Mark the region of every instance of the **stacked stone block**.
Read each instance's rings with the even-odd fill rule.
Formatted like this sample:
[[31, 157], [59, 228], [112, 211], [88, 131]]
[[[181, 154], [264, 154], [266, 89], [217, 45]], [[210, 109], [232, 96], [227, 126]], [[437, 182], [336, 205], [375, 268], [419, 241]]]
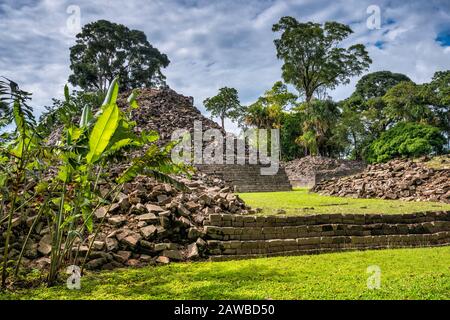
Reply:
[[441, 246], [450, 244], [450, 211], [446, 212], [431, 212], [397, 215], [361, 214], [330, 214], [303, 216], [246, 216], [213, 214], [205, 222], [205, 229], [209, 254], [212, 260], [221, 260], [282, 255], [290, 255], [352, 250], [413, 247]]
[[197, 165], [197, 167], [201, 172], [209, 175], [218, 177], [234, 187], [234, 192], [262, 192], [285, 191], [291, 191], [292, 187], [284, 168], [280, 167], [278, 171], [275, 175], [262, 175], [261, 172], [262, 165], [257, 165], [247, 164], [243, 165], [235, 164], [213, 164], [209, 165], [203, 164], [205, 165]]

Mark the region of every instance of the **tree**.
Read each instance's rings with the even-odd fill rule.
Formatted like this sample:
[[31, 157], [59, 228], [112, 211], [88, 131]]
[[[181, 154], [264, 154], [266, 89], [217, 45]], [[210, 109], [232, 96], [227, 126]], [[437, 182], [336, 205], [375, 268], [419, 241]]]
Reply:
[[219, 117], [221, 121], [222, 128], [226, 129], [224, 124], [225, 118], [236, 119], [238, 118], [241, 108], [240, 101], [238, 95], [238, 91], [234, 88], [223, 87], [219, 89], [219, 93], [215, 96], [205, 99], [203, 103], [207, 111], [209, 111], [213, 117]]
[[393, 73], [389, 71], [379, 71], [377, 72], [373, 72], [365, 75], [357, 82], [355, 90], [353, 94], [359, 96], [365, 100], [384, 96], [388, 90], [399, 83], [403, 81], [412, 81], [406, 75], [398, 73]]
[[[0, 128], [13, 124], [18, 116], [17, 112], [17, 108], [20, 107], [20, 111], [23, 115], [26, 122], [30, 124], [35, 125], [35, 121], [32, 108], [28, 104], [28, 102], [31, 98], [31, 93], [21, 90], [16, 82], [6, 78], [0, 76]], [[17, 131], [19, 128], [16, 128]]]
[[165, 78], [160, 69], [167, 67], [170, 61], [166, 55], [161, 53], [148, 42], [145, 34], [141, 31], [128, 29], [126, 26], [102, 20], [85, 25], [77, 36], [76, 44], [70, 48], [70, 67], [73, 73], [69, 77], [69, 82], [75, 86], [78, 86], [84, 90], [93, 91], [101, 90], [106, 91], [113, 79], [117, 76], [122, 80], [121, 92], [133, 88], [150, 87], [164, 83]]
[[414, 157], [431, 154], [432, 153], [440, 153], [443, 151], [443, 147], [445, 140], [438, 128], [425, 124], [406, 122], [400, 122], [382, 134], [379, 139], [375, 140], [370, 146], [367, 161], [372, 163], [388, 161], [396, 157]]
[[365, 140], [370, 139], [367, 135], [363, 120], [360, 113], [356, 111], [351, 99], [347, 99], [339, 103], [339, 108], [342, 110], [340, 120], [336, 126], [336, 134], [342, 144], [346, 144], [346, 154], [350, 156], [353, 159], [360, 160], [362, 157], [363, 150], [365, 146]]
[[429, 94], [427, 91], [427, 87], [423, 85], [418, 85], [410, 81], [404, 81], [389, 89], [383, 98], [386, 105], [386, 115], [391, 122], [408, 121], [413, 122], [433, 123], [433, 113], [429, 106]]
[[285, 82], [294, 85], [300, 93], [304, 95], [308, 104], [317, 92], [326, 89], [332, 89], [341, 84], [347, 84], [351, 76], [360, 75], [372, 62], [363, 44], [357, 44], [344, 48], [340, 43], [353, 32], [349, 26], [335, 22], [327, 22], [323, 25], [311, 22], [301, 23], [292, 17], [284, 17], [271, 29], [275, 32], [282, 32], [281, 37], [274, 41], [279, 59], [283, 60], [282, 75]]
[[450, 148], [450, 70], [445, 71], [439, 71], [435, 73], [430, 83], [426, 85], [431, 102], [433, 111], [435, 115], [436, 122], [436, 126], [443, 129], [447, 137], [447, 148]]
[[300, 157], [305, 154], [304, 149], [300, 144], [293, 143], [298, 137], [302, 135], [302, 129], [301, 125], [302, 121], [302, 115], [298, 112], [285, 112], [283, 115], [282, 125], [280, 129], [280, 140], [283, 160], [289, 161]]
[[296, 142], [303, 146], [308, 154], [313, 155], [333, 156], [338, 154], [340, 148], [334, 143], [337, 142], [333, 138], [335, 134], [335, 129], [340, 117], [340, 111], [336, 103], [331, 100], [315, 100], [310, 103], [304, 103], [297, 108], [297, 112], [302, 113], [302, 135], [297, 138]]
[[259, 97], [257, 101], [246, 108], [244, 117], [246, 124], [267, 129], [276, 128], [280, 128], [282, 124], [283, 112], [290, 107], [294, 105], [297, 99], [297, 96], [289, 92], [286, 85], [279, 81], [277, 81], [270, 90], [267, 90], [263, 96]]

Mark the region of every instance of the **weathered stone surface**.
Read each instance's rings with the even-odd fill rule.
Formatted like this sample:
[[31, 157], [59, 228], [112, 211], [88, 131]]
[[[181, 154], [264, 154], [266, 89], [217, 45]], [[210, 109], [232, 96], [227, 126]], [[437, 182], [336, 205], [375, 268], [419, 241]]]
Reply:
[[181, 204], [179, 205], [178, 205], [177, 209], [177, 213], [182, 216], [188, 216], [190, 215], [190, 211], [183, 205]]
[[123, 238], [121, 242], [122, 242], [126, 245], [133, 248], [136, 247], [139, 242], [142, 238], [139, 234], [135, 233], [133, 233], [127, 236], [128, 237]]
[[137, 259], [132, 259], [128, 260], [126, 264], [131, 267], [137, 267], [141, 265], [140, 261]]
[[197, 259], [199, 256], [199, 251], [198, 247], [196, 243], [191, 243], [187, 248], [187, 258], [190, 259]]
[[138, 216], [138, 218], [141, 222], [142, 221], [153, 223], [151, 222], [156, 222], [160, 219], [153, 213], [146, 213], [148, 214], [143, 214]]
[[154, 249], [155, 251], [172, 250], [176, 250], [178, 248], [177, 244], [173, 243], [157, 243], [154, 245]]
[[[263, 216], [211, 215], [205, 227], [206, 237], [213, 240], [207, 240], [206, 249], [213, 260], [222, 256], [236, 258], [259, 255], [265, 256], [320, 253], [354, 249], [370, 249], [430, 246], [450, 244], [450, 211], [441, 213], [435, 212], [406, 214], [398, 215], [374, 215], [340, 214], [314, 215], [298, 217], [292, 216]], [[197, 247], [202, 248], [199, 244], [202, 240], [197, 240]]]
[[119, 248], [119, 244], [117, 240], [114, 238], [106, 238], [105, 241], [107, 251], [114, 251], [118, 249]]
[[148, 239], [153, 236], [157, 232], [157, 228], [154, 226], [152, 225], [141, 228], [140, 231], [141, 235], [146, 239]]
[[159, 205], [151, 204], [146, 204], [145, 206], [148, 212], [151, 213], [155, 213], [164, 212], [165, 210], [161, 207]]
[[158, 256], [156, 260], [156, 262], [163, 264], [167, 264], [170, 263], [170, 258], [165, 256]]
[[146, 213], [147, 211], [145, 207], [142, 203], [138, 203], [136, 204], [131, 206], [130, 211], [131, 214], [141, 215]]
[[108, 218], [108, 223], [114, 226], [119, 226], [123, 225], [126, 221], [127, 220], [126, 217], [119, 215], [120, 216], [115, 216]]
[[140, 254], [139, 261], [140, 261], [144, 263], [148, 263], [152, 261], [152, 257], [149, 255], [142, 254], [141, 256]]
[[154, 243], [149, 241], [143, 240], [140, 241], [140, 246], [145, 249], [146, 249], [146, 252], [150, 251], [154, 251]]
[[181, 251], [177, 250], [165, 250], [162, 252], [162, 256], [164, 256], [170, 259], [174, 260], [178, 260], [178, 261], [183, 259], [183, 257]]
[[198, 238], [196, 241], [197, 246], [201, 248], [203, 248], [207, 245], [206, 241], [201, 238]]
[[97, 219], [100, 220], [104, 218], [107, 214], [108, 212], [108, 208], [107, 206], [103, 206], [103, 207], [98, 208], [95, 212], [94, 214]]
[[425, 161], [421, 161], [402, 160], [398, 159], [385, 163], [372, 165], [368, 166], [363, 172], [352, 176], [335, 179], [325, 180], [317, 184], [312, 190], [321, 194], [350, 197], [367, 198], [398, 199], [412, 201], [422, 200], [423, 201], [437, 201], [450, 203], [450, 169], [435, 170], [426, 166]]
[[114, 259], [119, 262], [122, 263], [124, 263], [129, 260], [132, 254], [130, 251], [118, 251], [117, 253], [113, 254]]
[[45, 269], [49, 267], [51, 263], [51, 262], [50, 258], [44, 257], [35, 260], [34, 264], [35, 264], [37, 268], [41, 269]]
[[105, 242], [103, 241], [94, 241], [92, 248], [97, 251], [102, 250], [105, 246]]
[[52, 240], [50, 235], [48, 234], [41, 238], [41, 239], [39, 242], [38, 248], [37, 250], [43, 255], [49, 255], [51, 251], [52, 247], [51, 242], [52, 244]]
[[171, 199], [166, 195], [164, 194], [160, 195], [158, 195], [157, 198], [158, 203], [163, 205], [167, 203], [169, 200], [169, 203]]
[[188, 239], [196, 239], [202, 236], [202, 234], [196, 227], [192, 227], [188, 229]]
[[85, 266], [87, 270], [96, 270], [101, 268], [107, 261], [105, 258], [96, 258], [98, 259], [94, 259], [87, 262]]

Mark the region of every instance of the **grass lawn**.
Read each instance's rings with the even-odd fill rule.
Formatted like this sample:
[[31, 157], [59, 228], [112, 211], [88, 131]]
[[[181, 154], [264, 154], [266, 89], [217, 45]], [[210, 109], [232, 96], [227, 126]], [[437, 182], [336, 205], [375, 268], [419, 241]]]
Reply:
[[[51, 288], [40, 288], [5, 294], [0, 293], [0, 299], [450, 299], [450, 247], [430, 248], [363, 251], [306, 256], [267, 258], [240, 261], [179, 263], [162, 266], [137, 269], [124, 269], [90, 274], [82, 278], [80, 290], [69, 290], [63, 285]], [[371, 290], [367, 288], [367, 268], [372, 265], [381, 267], [381, 288]]]
[[302, 188], [294, 191], [282, 192], [239, 193], [239, 196], [251, 207], [264, 209], [261, 214], [276, 214], [279, 209], [284, 209], [287, 215], [300, 215], [326, 213], [357, 213], [396, 214], [418, 212], [429, 211], [450, 210], [450, 204], [435, 202], [411, 202], [396, 200], [366, 199], [358, 199], [328, 196], [324, 196], [313, 193], [309, 193], [307, 188]]

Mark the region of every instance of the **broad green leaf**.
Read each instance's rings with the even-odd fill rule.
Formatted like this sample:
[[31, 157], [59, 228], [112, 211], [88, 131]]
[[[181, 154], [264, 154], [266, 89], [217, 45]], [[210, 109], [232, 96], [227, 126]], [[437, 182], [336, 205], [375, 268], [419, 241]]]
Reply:
[[105, 106], [111, 104], [115, 104], [117, 99], [119, 86], [118, 85], [118, 77], [117, 77], [115, 78], [114, 78], [110, 85], [106, 96], [102, 105], [103, 106]]
[[83, 109], [82, 115], [80, 121], [80, 125], [79, 123], [80, 128], [86, 127], [92, 119], [93, 118], [91, 106], [90, 105], [86, 105]]
[[133, 90], [132, 93], [127, 100], [127, 101], [130, 105], [132, 109], [136, 109], [140, 107], [138, 105], [136, 99], [139, 93], [137, 90]]
[[8, 175], [5, 173], [1, 173], [0, 176], [0, 187], [5, 187], [8, 180]]
[[70, 100], [70, 98], [69, 89], [67, 83], [64, 87], [64, 92], [65, 100], [68, 104]]
[[93, 221], [93, 215], [89, 209], [88, 207], [83, 207], [82, 210], [82, 215], [84, 223], [88, 231], [92, 234], [94, 226]]
[[26, 123], [24, 114], [20, 106], [20, 102], [17, 100], [15, 100], [13, 106], [13, 113], [16, 127], [19, 133], [23, 136], [25, 135], [26, 127]]
[[116, 130], [119, 123], [119, 111], [118, 107], [115, 103], [107, 106], [97, 120], [91, 133], [89, 141], [89, 146], [90, 150], [86, 158], [87, 163], [91, 164], [98, 160], [110, 142], [111, 139]]
[[108, 148], [111, 153], [113, 153], [123, 148], [124, 147], [132, 144], [135, 145], [135, 143], [133, 143], [133, 140], [129, 138], [128, 138], [117, 141], [109, 147], [111, 148]]
[[112, 155], [118, 151], [125, 147], [130, 146], [138, 147], [144, 145], [145, 141], [136, 135], [132, 130], [133, 127], [132, 124], [124, 119], [120, 119], [119, 124], [113, 136], [110, 141], [110, 143], [107, 148], [107, 154], [108, 156]]
[[58, 174], [58, 178], [63, 182], [68, 182], [70, 179], [70, 175], [72, 170], [71, 170], [70, 166], [66, 165], [64, 166], [60, 166], [59, 169]]
[[82, 133], [82, 130], [80, 128], [74, 127], [70, 127], [68, 130], [68, 139], [70, 142], [71, 143], [73, 141], [77, 141], [80, 137]]
[[138, 175], [142, 172], [144, 164], [139, 162], [136, 162], [129, 167], [115, 180], [120, 184], [128, 182], [132, 180]]
[[152, 130], [152, 131], [145, 132], [145, 131], [141, 133], [142, 140], [146, 143], [151, 143], [156, 141], [159, 139], [159, 135], [157, 131]]

